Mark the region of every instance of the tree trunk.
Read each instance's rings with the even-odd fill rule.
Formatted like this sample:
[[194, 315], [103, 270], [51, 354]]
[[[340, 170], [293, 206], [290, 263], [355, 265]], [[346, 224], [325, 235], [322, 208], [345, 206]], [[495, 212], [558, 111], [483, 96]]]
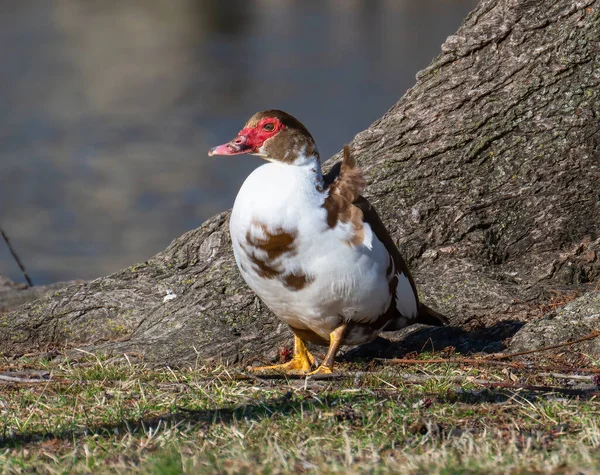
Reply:
[[0, 274], [0, 315], [27, 302], [35, 300], [41, 297], [48, 292], [59, 289], [66, 286], [78, 283], [82, 283], [82, 281], [59, 282], [48, 285], [30, 287], [26, 284], [22, 283], [16, 283], [5, 277]]
[[[436, 331], [444, 343], [459, 347], [473, 327], [482, 325], [494, 329], [486, 338], [510, 336], [503, 329], [515, 327], [501, 322], [527, 321], [554, 290], [580, 288], [600, 277], [600, 0], [483, 0], [459, 29], [442, 46], [442, 54], [417, 77], [417, 82], [387, 114], [353, 139], [351, 150], [365, 169], [369, 184], [368, 194], [412, 268], [424, 302], [448, 315], [455, 329]], [[260, 302], [244, 284], [233, 259], [228, 231], [229, 211], [207, 220], [201, 227], [175, 240], [167, 249], [146, 262], [104, 278], [61, 290], [0, 317], [0, 348], [7, 356], [55, 348], [85, 348], [97, 351], [139, 352], [155, 362], [186, 365], [218, 358], [232, 363], [274, 357], [280, 345], [288, 345], [291, 333]], [[428, 334], [421, 332], [421, 347]]]

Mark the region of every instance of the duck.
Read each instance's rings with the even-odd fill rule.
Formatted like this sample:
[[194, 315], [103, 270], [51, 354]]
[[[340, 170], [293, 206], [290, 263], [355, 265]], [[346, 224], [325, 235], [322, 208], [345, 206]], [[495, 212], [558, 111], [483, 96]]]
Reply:
[[[280, 110], [267, 110], [253, 114], [233, 140], [208, 150], [209, 156], [254, 154], [267, 162], [254, 170], [242, 184], [232, 208], [229, 225], [234, 257], [242, 277], [250, 288], [278, 318], [290, 327], [295, 337], [291, 361], [275, 365], [252, 367], [252, 371], [266, 371], [312, 375], [333, 373], [335, 357], [342, 345], [354, 346], [370, 342], [382, 332], [398, 330], [415, 323], [439, 326], [446, 325], [449, 320], [420, 301], [414, 280], [394, 241], [372, 205], [362, 194], [366, 187], [364, 176], [348, 146], [344, 147], [343, 159], [327, 174], [323, 174], [315, 140], [304, 125], [293, 116]], [[307, 342], [328, 347], [326, 355], [319, 365], [307, 346]]]

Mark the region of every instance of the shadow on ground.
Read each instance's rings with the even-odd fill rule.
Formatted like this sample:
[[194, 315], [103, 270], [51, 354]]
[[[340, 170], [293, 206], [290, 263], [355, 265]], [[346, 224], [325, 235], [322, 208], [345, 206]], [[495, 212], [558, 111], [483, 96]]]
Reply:
[[416, 330], [408, 329], [396, 332], [384, 333], [385, 337], [379, 337], [372, 342], [352, 349], [340, 357], [340, 361], [353, 361], [362, 359], [381, 358], [400, 358], [415, 352], [437, 352], [450, 349], [462, 354], [477, 353], [496, 353], [505, 350], [507, 341], [525, 324], [519, 321], [503, 321], [489, 327], [466, 330], [460, 327], [437, 327], [423, 326]]

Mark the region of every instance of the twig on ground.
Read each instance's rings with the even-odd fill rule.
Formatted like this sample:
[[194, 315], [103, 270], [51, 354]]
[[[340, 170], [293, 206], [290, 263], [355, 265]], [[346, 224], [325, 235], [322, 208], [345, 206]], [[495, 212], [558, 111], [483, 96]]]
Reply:
[[552, 372], [548, 373], [542, 372], [544, 373], [536, 373], [536, 376], [545, 377], [551, 377], [557, 379], [577, 380], [580, 381], [593, 381], [595, 377], [591, 376], [580, 375], [568, 374], [554, 373]]
[[252, 381], [269, 386], [274, 387], [272, 386], [277, 386], [277, 383], [271, 380], [255, 375], [250, 372], [245, 372], [243, 373], [235, 373], [229, 374], [229, 378], [236, 380], [245, 380]]
[[600, 374], [600, 368], [579, 367], [557, 366], [540, 366], [529, 364], [515, 363], [493, 360], [485, 358], [475, 359], [477, 358], [441, 358], [421, 360], [415, 359], [403, 359], [398, 358], [394, 359], [379, 359], [377, 360], [394, 364], [411, 365], [444, 364], [463, 364], [475, 366], [499, 366], [506, 367], [518, 370], [555, 372], [570, 372], [577, 373]]
[[555, 392], [575, 396], [579, 396], [583, 395], [590, 396], [600, 396], [600, 391], [596, 388], [584, 389], [566, 388], [547, 386], [530, 385], [506, 382], [493, 382], [483, 383], [477, 383], [487, 387], [510, 389], [525, 391], [544, 392], [548, 393]]
[[21, 261], [18, 255], [12, 246], [8, 237], [4, 231], [0, 227], [0, 234], [4, 240], [11, 254], [15, 260], [23, 274], [29, 286], [29, 287], [33, 287], [32, 281], [26, 271], [24, 266]]
[[0, 374], [0, 382], [19, 383], [44, 383], [53, 382], [53, 380], [51, 379], [29, 378], [25, 378], [13, 376], [9, 376], [4, 374]]
[[395, 364], [417, 365], [446, 363], [459, 364], [468, 364], [476, 366], [482, 365], [483, 366], [497, 366], [508, 367], [518, 369], [527, 369], [525, 365], [519, 363], [503, 362], [488, 359], [464, 358], [440, 358], [423, 360], [415, 359], [410, 359], [396, 358], [392, 359], [376, 358], [377, 361], [385, 362]]
[[489, 359], [497, 360], [501, 360], [506, 359], [513, 357], [526, 355], [549, 350], [561, 348], [572, 345], [595, 338], [600, 336], [600, 331], [594, 331], [583, 337], [572, 341], [531, 350], [501, 355], [495, 355], [490, 357]]

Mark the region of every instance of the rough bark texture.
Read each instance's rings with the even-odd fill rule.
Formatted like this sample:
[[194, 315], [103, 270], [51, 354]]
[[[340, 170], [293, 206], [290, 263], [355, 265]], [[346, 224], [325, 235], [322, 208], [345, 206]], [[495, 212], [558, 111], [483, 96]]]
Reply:
[[[515, 334], [511, 342], [511, 351], [515, 352], [531, 350], [560, 344], [582, 338], [600, 329], [600, 291], [590, 292], [556, 311], [551, 312], [543, 318], [527, 324]], [[597, 358], [600, 354], [600, 337], [576, 344], [570, 348], [570, 352], [580, 353]], [[564, 353], [566, 348], [560, 348], [553, 353]], [[548, 356], [548, 351], [543, 354]]]
[[27, 284], [14, 282], [4, 276], [0, 275], [0, 315], [25, 303], [38, 299], [48, 292], [81, 282], [83, 281], [59, 282], [44, 286], [29, 287]]
[[[367, 193], [411, 266], [425, 303], [449, 315], [454, 329], [412, 332], [419, 349], [430, 336], [440, 344], [467, 349], [501, 348], [503, 339], [512, 335], [522, 321], [538, 316], [536, 306], [548, 298], [548, 291], [579, 287], [600, 277], [600, 0], [484, 0], [442, 47], [442, 54], [417, 77], [417, 83], [386, 115], [356, 137], [350, 147], [365, 171], [369, 182]], [[198, 229], [187, 233], [150, 261], [88, 283], [69, 287], [0, 317], [0, 351], [12, 355], [50, 348], [76, 346], [116, 352], [141, 352], [154, 361], [185, 364], [217, 358], [236, 363], [256, 356], [265, 360], [274, 356], [279, 346], [289, 344], [290, 332], [273, 317], [243, 283], [232, 256], [227, 226], [228, 211], [210, 219]], [[489, 326], [488, 333], [474, 327]]]

